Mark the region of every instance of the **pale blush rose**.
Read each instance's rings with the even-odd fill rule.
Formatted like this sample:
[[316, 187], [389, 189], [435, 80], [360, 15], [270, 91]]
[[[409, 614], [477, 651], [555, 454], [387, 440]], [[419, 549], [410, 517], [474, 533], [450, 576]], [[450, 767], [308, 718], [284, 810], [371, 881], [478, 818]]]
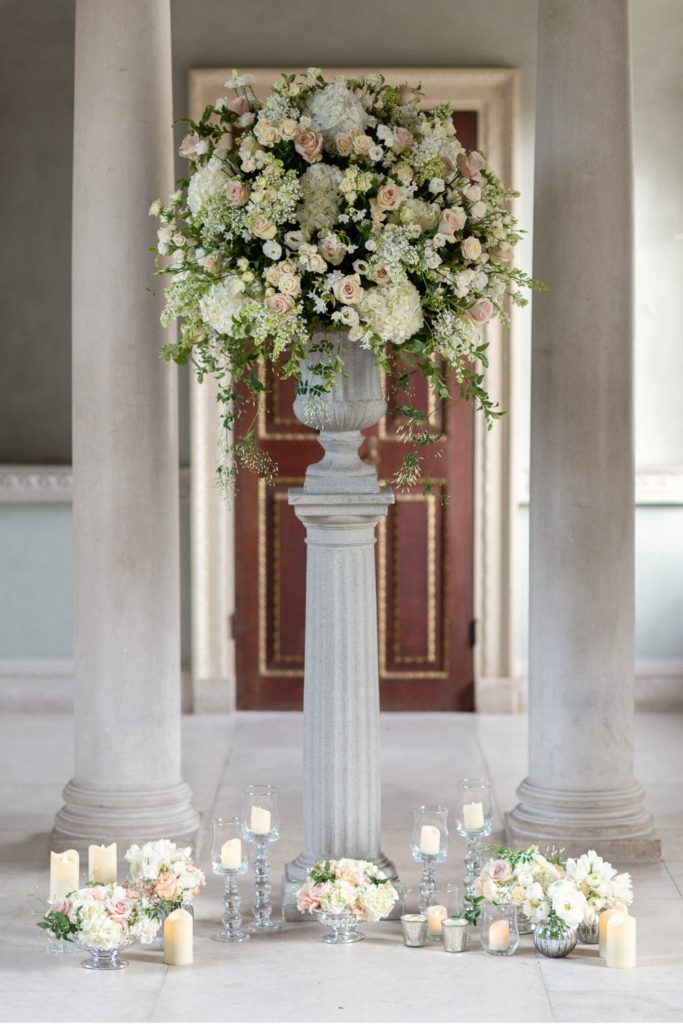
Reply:
[[276, 235], [277, 231], [276, 225], [269, 221], [265, 216], [259, 215], [248, 225], [253, 235], [264, 240], [270, 240]]
[[484, 324], [494, 315], [494, 306], [490, 299], [484, 298], [479, 300], [467, 311], [470, 318], [477, 324]]
[[296, 136], [298, 129], [297, 122], [290, 118], [286, 118], [279, 124], [279, 131], [282, 138], [288, 141], [293, 140]]
[[334, 236], [329, 235], [319, 240], [318, 245], [318, 250], [325, 260], [333, 266], [338, 266], [343, 260], [346, 253], [346, 247]]
[[335, 141], [336, 150], [339, 155], [344, 157], [351, 154], [353, 147], [353, 137], [347, 133], [341, 133], [336, 136]]
[[474, 150], [469, 153], [459, 153], [456, 159], [458, 169], [466, 177], [474, 179], [480, 177], [480, 172], [486, 165], [485, 159], [481, 153], [476, 150]]
[[291, 297], [295, 297], [299, 295], [300, 291], [300, 281], [298, 277], [291, 273], [283, 273], [280, 278], [278, 287], [280, 292]]
[[50, 905], [50, 911], [59, 914], [66, 915], [69, 905], [67, 900], [63, 899], [55, 899]]
[[214, 251], [202, 258], [202, 265], [204, 269], [213, 274], [217, 273], [220, 266], [221, 259], [220, 252]]
[[171, 871], [161, 872], [156, 881], [155, 890], [160, 899], [167, 900], [173, 900], [177, 892], [177, 880], [176, 875]]
[[124, 923], [131, 915], [133, 911], [133, 902], [127, 898], [115, 900], [111, 899], [107, 901], [107, 909], [111, 917], [120, 924]]
[[481, 218], [486, 214], [487, 210], [487, 205], [482, 201], [478, 201], [472, 205], [471, 210], [471, 215], [477, 219]]
[[353, 137], [353, 151], [358, 155], [367, 155], [370, 149], [373, 145], [373, 139], [369, 136], [365, 134], [361, 134]]
[[303, 912], [314, 912], [320, 909], [320, 900], [314, 893], [305, 890], [301, 890], [298, 895], [299, 909]]
[[481, 256], [482, 249], [480, 241], [475, 236], [469, 236], [462, 241], [461, 246], [461, 250], [464, 257], [469, 260], [476, 260]]
[[380, 211], [385, 211], [394, 210], [399, 207], [403, 197], [402, 190], [395, 184], [389, 183], [382, 186], [378, 191], [376, 201], [377, 206]]
[[266, 303], [270, 311], [279, 315], [283, 315], [289, 313], [293, 308], [294, 302], [291, 296], [277, 292], [267, 298]]
[[489, 251], [491, 258], [501, 262], [508, 262], [512, 260], [513, 256], [513, 251], [511, 246], [507, 245], [501, 245]]
[[216, 153], [227, 151], [231, 147], [233, 139], [231, 132], [224, 132], [216, 143]]
[[232, 180], [228, 182], [226, 191], [230, 203], [236, 206], [243, 206], [249, 201], [249, 189], [240, 180]]
[[457, 207], [453, 208], [445, 208], [442, 212], [438, 227], [438, 232], [451, 239], [455, 232], [463, 229], [467, 219], [465, 211], [462, 207]]
[[491, 862], [487, 869], [489, 877], [498, 883], [508, 881], [512, 876], [512, 871], [509, 863], [506, 860], [500, 859]]
[[393, 130], [393, 140], [392, 149], [399, 153], [405, 152], [412, 144], [413, 140], [413, 136], [411, 132], [403, 126], [396, 126]]
[[256, 139], [251, 135], [247, 135], [241, 142], [239, 148], [240, 156], [242, 159], [252, 156], [261, 148]]
[[383, 285], [387, 283], [390, 279], [389, 273], [386, 268], [379, 268], [376, 272], [374, 276], [374, 280], [377, 285]]
[[249, 103], [246, 97], [242, 96], [237, 96], [230, 100], [227, 105], [229, 110], [238, 116], [239, 116], [249, 111]]
[[305, 161], [311, 164], [321, 160], [322, 158], [322, 149], [323, 137], [313, 129], [309, 129], [296, 135], [294, 142], [296, 151], [302, 156]]
[[195, 156], [197, 151], [196, 148], [200, 141], [199, 135], [192, 133], [185, 136], [182, 141], [179, 148], [179, 155], [184, 158], [189, 159]]
[[334, 293], [337, 299], [342, 303], [348, 305], [353, 305], [357, 304], [361, 301], [363, 294], [363, 289], [360, 283], [359, 274], [344, 277], [335, 283], [334, 288]]
[[109, 894], [107, 889], [103, 886], [92, 886], [88, 888], [88, 895], [93, 899], [99, 901], [106, 900]]

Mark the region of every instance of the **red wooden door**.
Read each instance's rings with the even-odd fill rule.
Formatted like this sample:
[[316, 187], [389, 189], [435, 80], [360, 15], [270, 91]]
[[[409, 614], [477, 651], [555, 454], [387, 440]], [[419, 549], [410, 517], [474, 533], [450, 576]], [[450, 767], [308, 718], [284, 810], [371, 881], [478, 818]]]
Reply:
[[[473, 706], [472, 620], [473, 616], [473, 413], [470, 405], [456, 400], [434, 406], [433, 430], [444, 438], [425, 450], [424, 474], [432, 480], [431, 494], [418, 487], [396, 494], [396, 502], [378, 528], [377, 559], [380, 684], [382, 708], [393, 710], [471, 710]], [[302, 705], [305, 608], [305, 530], [286, 501], [289, 487], [302, 485], [306, 467], [323, 456], [314, 433], [296, 420], [292, 411], [296, 385], [268, 373], [269, 393], [259, 406], [256, 433], [279, 469], [271, 486], [245, 472], [241, 474], [236, 502], [236, 646], [237, 704], [242, 709], [298, 709]], [[378, 426], [367, 431], [361, 455], [374, 461], [382, 483], [390, 483], [406, 450], [391, 408], [402, 400], [387, 389], [390, 410]], [[476, 113], [453, 114], [459, 138], [467, 149], [476, 147]], [[410, 402], [426, 410], [431, 399], [424, 379], [417, 377]]]

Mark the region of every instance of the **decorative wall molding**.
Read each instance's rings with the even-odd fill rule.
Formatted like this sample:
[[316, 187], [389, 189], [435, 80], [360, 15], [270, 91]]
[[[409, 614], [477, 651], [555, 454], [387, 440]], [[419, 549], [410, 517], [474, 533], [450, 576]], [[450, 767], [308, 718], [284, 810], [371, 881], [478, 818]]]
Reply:
[[[0, 464], [0, 504], [70, 504], [73, 498], [73, 478], [72, 467], [68, 465], [55, 465], [49, 466]], [[181, 502], [190, 498], [190, 469], [182, 466], [179, 470], [179, 495]]]
[[[683, 506], [683, 465], [675, 465], [660, 467], [640, 467], [636, 469], [635, 486], [635, 501], [637, 506]], [[524, 506], [529, 504], [529, 469], [519, 472], [518, 505]]]

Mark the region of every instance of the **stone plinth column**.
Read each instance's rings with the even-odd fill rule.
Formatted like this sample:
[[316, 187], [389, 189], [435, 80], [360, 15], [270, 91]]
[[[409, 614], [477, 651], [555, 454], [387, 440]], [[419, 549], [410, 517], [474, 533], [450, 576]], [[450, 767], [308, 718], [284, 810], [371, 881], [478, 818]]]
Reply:
[[[306, 633], [304, 699], [304, 852], [286, 868], [285, 916], [295, 918], [293, 892], [305, 878], [308, 868], [318, 859], [348, 857], [372, 860], [393, 876], [396, 871], [380, 850], [380, 772], [377, 622], [375, 566], [375, 527], [394, 499], [389, 488], [380, 488], [374, 467], [359, 460], [360, 430], [377, 422], [386, 410], [373, 353], [337, 337], [333, 345], [342, 349], [345, 375], [326, 397], [325, 428], [318, 436], [326, 456], [307, 471], [304, 488], [289, 491], [289, 500], [307, 530]], [[313, 426], [303, 398], [298, 398], [294, 408], [299, 419]]]
[[75, 776], [65, 789], [65, 804], [56, 819], [57, 841], [118, 840], [191, 836], [199, 824], [180, 767], [179, 563], [176, 373], [158, 358], [166, 332], [159, 325], [160, 293], [148, 248], [154, 241], [154, 226], [147, 213], [151, 200], [172, 190], [173, 174], [170, 14], [167, 0], [78, 0], [76, 22], [73, 241], [73, 323]]
[[656, 858], [660, 850], [633, 771], [634, 563], [632, 147], [628, 0], [540, 0], [539, 21], [534, 232], [534, 271], [551, 289], [534, 300], [533, 323], [530, 536], [529, 774], [519, 789], [520, 802], [508, 818], [509, 838], [517, 844], [555, 842], [569, 853], [593, 847], [617, 860]]

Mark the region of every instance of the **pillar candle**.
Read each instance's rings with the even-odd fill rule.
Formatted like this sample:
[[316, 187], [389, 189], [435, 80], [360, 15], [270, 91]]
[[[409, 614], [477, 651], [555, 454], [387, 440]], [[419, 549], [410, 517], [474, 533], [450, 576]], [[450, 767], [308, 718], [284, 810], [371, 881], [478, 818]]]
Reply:
[[488, 944], [491, 949], [500, 951], [507, 950], [510, 945], [510, 931], [509, 922], [505, 919], [500, 919], [492, 922], [489, 929], [488, 938]]
[[617, 903], [614, 907], [604, 911], [600, 914], [599, 921], [599, 957], [606, 957], [607, 947], [606, 939], [607, 933], [607, 928], [610, 918], [616, 914], [628, 914], [626, 906], [621, 903]]
[[419, 848], [421, 853], [430, 856], [435, 856], [439, 853], [441, 836], [440, 831], [436, 826], [424, 825], [421, 827]]
[[606, 966], [614, 968], [636, 968], [636, 920], [627, 914], [614, 912], [608, 920], [606, 930]]
[[473, 802], [468, 804], [463, 804], [463, 825], [466, 830], [471, 831], [475, 831], [484, 827], [484, 816], [482, 803], [478, 802]]
[[63, 899], [69, 892], [79, 888], [79, 853], [75, 850], [68, 850], [63, 853], [50, 852], [50, 871], [49, 900]]
[[89, 845], [89, 881], [102, 884], [117, 883], [117, 846], [115, 842], [108, 846], [100, 845]]
[[189, 965], [193, 963], [193, 917], [188, 911], [179, 908], [169, 914], [166, 918], [164, 924], [164, 947], [163, 960], [165, 964], [174, 966]]
[[271, 812], [267, 809], [253, 805], [251, 808], [251, 814], [250, 827], [252, 832], [257, 835], [265, 835], [270, 831], [271, 825]]
[[439, 905], [434, 905], [427, 909], [428, 928], [431, 934], [439, 936], [442, 932], [442, 922], [448, 915], [446, 907]]
[[221, 851], [221, 863], [224, 868], [234, 870], [238, 869], [242, 862], [242, 844], [240, 838], [234, 838], [226, 841], [222, 846]]

